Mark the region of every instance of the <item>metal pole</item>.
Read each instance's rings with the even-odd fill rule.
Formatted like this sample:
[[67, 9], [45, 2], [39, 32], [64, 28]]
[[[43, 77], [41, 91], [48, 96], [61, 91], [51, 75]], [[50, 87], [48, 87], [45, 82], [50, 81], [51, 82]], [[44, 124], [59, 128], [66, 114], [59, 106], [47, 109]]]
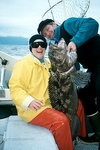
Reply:
[[67, 17], [67, 13], [66, 9], [65, 0], [62, 0], [62, 2], [64, 14], [65, 20]]
[[3, 64], [1, 70], [1, 74], [0, 85], [0, 89], [3, 89], [3, 85], [5, 73], [5, 66]]
[[50, 1], [48, 0], [49, 5], [52, 17], [53, 21], [54, 19], [54, 17], [51, 6]]

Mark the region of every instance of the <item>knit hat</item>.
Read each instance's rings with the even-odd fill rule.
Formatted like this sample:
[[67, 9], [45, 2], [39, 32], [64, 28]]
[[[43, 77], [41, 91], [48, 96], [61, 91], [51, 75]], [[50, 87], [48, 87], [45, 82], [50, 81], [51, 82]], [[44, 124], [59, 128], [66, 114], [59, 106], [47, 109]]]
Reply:
[[47, 43], [45, 38], [41, 35], [40, 34], [36, 34], [32, 36], [29, 40], [29, 48], [31, 52], [32, 48], [32, 44], [37, 40], [41, 40], [40, 41], [45, 43], [45, 44], [47, 48]]
[[42, 21], [41, 21], [39, 25], [37, 30], [39, 34], [40, 34], [40, 33], [46, 25], [50, 23], [50, 22], [54, 22], [55, 21], [51, 19], [47, 19]]

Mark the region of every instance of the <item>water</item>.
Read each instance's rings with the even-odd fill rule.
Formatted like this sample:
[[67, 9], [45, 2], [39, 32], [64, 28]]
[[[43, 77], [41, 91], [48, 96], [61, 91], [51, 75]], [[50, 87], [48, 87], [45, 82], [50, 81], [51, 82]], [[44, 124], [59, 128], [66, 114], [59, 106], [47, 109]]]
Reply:
[[[2, 51], [12, 56], [19, 58], [21, 58], [26, 55], [30, 53], [30, 51], [28, 45], [0, 45], [0, 51]], [[49, 57], [48, 56], [48, 47], [45, 54], [45, 58]]]
[[[14, 57], [19, 59], [30, 53], [30, 51], [28, 45], [0, 45], [0, 51], [2, 51], [12, 56], [14, 56]], [[48, 54], [49, 48], [47, 47], [45, 55], [45, 58], [48, 58]], [[88, 69], [84, 69], [80, 63], [80, 69], [81, 71], [85, 71]]]

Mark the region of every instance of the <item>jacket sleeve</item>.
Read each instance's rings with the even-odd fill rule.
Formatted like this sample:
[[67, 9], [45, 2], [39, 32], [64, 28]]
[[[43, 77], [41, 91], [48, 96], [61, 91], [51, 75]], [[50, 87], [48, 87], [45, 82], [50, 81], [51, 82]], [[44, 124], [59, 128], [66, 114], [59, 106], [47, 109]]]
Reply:
[[33, 97], [28, 94], [26, 89], [27, 89], [29, 81], [28, 80], [31, 73], [30, 74], [31, 69], [29, 69], [28, 65], [23, 61], [19, 61], [14, 67], [9, 83], [10, 92], [12, 99], [17, 107], [21, 107], [22, 109], [26, 111], [28, 110], [28, 106], [34, 99]]
[[72, 17], [72, 18], [67, 19], [64, 24], [64, 27], [67, 32], [71, 35], [73, 36], [71, 40], [72, 41], [77, 45], [77, 47], [81, 46], [83, 44], [91, 38], [95, 36], [96, 34], [97, 36], [99, 25], [98, 23], [95, 19], [91, 18], [76, 18]]

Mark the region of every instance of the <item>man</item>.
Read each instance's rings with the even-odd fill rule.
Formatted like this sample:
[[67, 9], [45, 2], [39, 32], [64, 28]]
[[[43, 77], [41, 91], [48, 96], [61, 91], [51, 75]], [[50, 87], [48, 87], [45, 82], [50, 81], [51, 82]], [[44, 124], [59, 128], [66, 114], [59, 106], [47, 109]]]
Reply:
[[47, 39], [52, 39], [56, 41], [54, 42], [58, 42], [61, 38], [64, 38], [68, 46], [67, 49], [68, 53], [72, 49], [76, 51], [78, 56], [77, 61], [81, 64], [82, 64], [84, 68], [88, 69], [89, 72], [91, 72], [91, 80], [85, 88], [80, 90], [78, 93], [80, 99], [81, 99], [84, 106], [85, 112], [87, 116], [88, 116], [92, 126], [95, 133], [89, 140], [89, 138], [85, 139], [89, 142], [100, 142], [100, 96], [100, 36], [98, 33], [98, 29], [99, 25], [97, 21], [95, 19], [91, 18], [76, 18], [72, 17], [64, 21], [61, 25], [57, 25], [55, 21], [51, 19], [48, 19], [41, 21], [38, 27], [38, 33], [42, 34], [43, 36], [49, 38]]

